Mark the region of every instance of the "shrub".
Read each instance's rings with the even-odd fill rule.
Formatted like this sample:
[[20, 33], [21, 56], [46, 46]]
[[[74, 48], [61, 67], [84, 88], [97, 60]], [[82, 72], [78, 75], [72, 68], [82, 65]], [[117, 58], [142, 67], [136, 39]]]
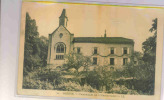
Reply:
[[28, 89], [39, 89], [50, 90], [54, 89], [54, 88], [51, 83], [50, 83], [47, 81], [43, 81], [30, 79], [26, 77], [25, 77], [23, 81], [23, 88]]
[[113, 88], [108, 92], [110, 93], [123, 94], [133, 94], [138, 95], [139, 93], [135, 90], [128, 89], [128, 88], [123, 85], [119, 85], [121, 86], [114, 84]]
[[112, 73], [106, 69], [107, 68], [102, 66], [98, 68], [94, 68], [96, 69], [94, 71], [90, 71], [89, 73], [89, 71], [84, 74], [85, 75], [86, 83], [90, 85], [92, 87], [98, 89], [96, 90], [100, 90], [103, 91], [103, 87], [106, 87], [107, 92], [109, 90], [110, 90], [113, 84]]
[[64, 83], [63, 83], [57, 86], [59, 87], [55, 88], [58, 90], [65, 91], [78, 91], [91, 92], [97, 92], [97, 90], [92, 88], [91, 86], [86, 86], [88, 85], [81, 86], [80, 84], [69, 81], [70, 82]]

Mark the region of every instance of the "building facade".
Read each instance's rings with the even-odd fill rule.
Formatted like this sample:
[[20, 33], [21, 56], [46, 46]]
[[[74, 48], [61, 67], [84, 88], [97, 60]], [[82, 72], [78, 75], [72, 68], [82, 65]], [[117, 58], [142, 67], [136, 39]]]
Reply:
[[51, 34], [49, 34], [49, 40], [48, 53], [47, 64], [51, 64], [57, 67], [57, 66], [61, 66], [65, 63], [65, 59], [66, 60], [64, 56], [74, 51], [77, 53], [81, 53], [85, 56], [90, 56], [91, 59], [93, 63], [93, 66], [109, 66], [109, 68], [121, 68], [121, 67], [129, 62], [130, 62], [132, 54], [133, 54], [134, 50], [134, 41], [131, 39], [129, 39], [121, 37], [107, 37], [105, 31], [104, 37], [74, 37], [74, 34], [70, 33], [67, 29], [67, 23], [68, 19], [66, 15], [66, 11], [64, 8], [61, 15], [59, 18], [59, 27]]

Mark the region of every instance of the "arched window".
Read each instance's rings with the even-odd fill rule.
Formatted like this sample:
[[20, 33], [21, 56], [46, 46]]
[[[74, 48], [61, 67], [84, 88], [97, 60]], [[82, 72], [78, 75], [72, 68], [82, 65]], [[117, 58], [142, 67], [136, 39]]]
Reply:
[[60, 43], [57, 45], [56, 52], [57, 53], [64, 53], [65, 48], [64, 45], [65, 44]]
[[64, 43], [60, 42], [59, 42], [55, 45], [56, 55], [55, 54], [56, 58], [54, 59], [59, 60], [64, 60], [64, 53], [66, 53], [66, 45]]

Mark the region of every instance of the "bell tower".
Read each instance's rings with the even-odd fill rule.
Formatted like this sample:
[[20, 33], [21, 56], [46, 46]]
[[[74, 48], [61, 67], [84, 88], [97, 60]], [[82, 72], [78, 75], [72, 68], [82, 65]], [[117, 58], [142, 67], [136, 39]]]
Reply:
[[67, 23], [68, 19], [66, 15], [66, 10], [64, 8], [61, 15], [59, 18], [59, 26], [61, 26], [61, 25], [65, 27], [67, 27]]

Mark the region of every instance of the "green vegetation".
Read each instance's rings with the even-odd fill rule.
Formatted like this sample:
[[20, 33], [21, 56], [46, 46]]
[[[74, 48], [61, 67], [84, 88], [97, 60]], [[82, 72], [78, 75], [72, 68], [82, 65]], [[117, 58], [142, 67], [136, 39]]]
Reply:
[[90, 57], [83, 56], [82, 54], [78, 54], [73, 52], [68, 55], [66, 57], [67, 60], [65, 65], [63, 66], [67, 69], [71, 69], [72, 68], [76, 69], [77, 73], [78, 71], [78, 69], [83, 66], [86, 71], [87, 69], [91, 64], [91, 60]]
[[25, 31], [25, 40], [24, 57], [24, 66], [23, 73], [25, 77], [29, 72], [30, 72], [35, 69], [41, 67], [45, 67], [47, 64], [47, 60], [46, 62], [47, 57], [48, 45], [48, 40], [47, 38], [42, 36], [40, 37], [39, 38], [39, 34], [37, 30], [36, 21], [30, 17], [28, 13], [26, 13], [26, 23], [25, 28], [26, 26]]
[[[122, 70], [108, 70], [108, 66], [99, 66], [94, 68], [94, 70], [90, 71], [89, 68], [92, 64], [92, 63], [89, 57], [86, 57], [81, 54], [73, 53], [73, 52], [66, 56], [66, 62], [63, 66], [53, 69], [48, 66], [46, 62], [48, 51], [48, 39], [44, 36], [39, 37], [35, 20], [30, 18], [29, 14], [27, 12], [26, 17], [26, 21], [25, 40], [24, 63], [23, 76], [24, 74], [23, 84], [23, 88], [28, 89], [37, 89], [52, 90], [69, 91], [73, 91], [96, 92], [110, 93], [127, 94], [133, 94], [137, 95], [141, 94], [150, 95], [154, 94], [155, 67], [156, 49], [157, 26], [157, 19], [153, 20], [152, 29], [151, 27], [150, 32], [154, 32], [153, 36], [148, 38], [143, 44], [143, 53], [139, 52], [134, 52], [131, 59], [136, 59], [138, 63], [136, 64], [132, 61], [125, 66]], [[79, 69], [82, 67], [84, 69]]]

